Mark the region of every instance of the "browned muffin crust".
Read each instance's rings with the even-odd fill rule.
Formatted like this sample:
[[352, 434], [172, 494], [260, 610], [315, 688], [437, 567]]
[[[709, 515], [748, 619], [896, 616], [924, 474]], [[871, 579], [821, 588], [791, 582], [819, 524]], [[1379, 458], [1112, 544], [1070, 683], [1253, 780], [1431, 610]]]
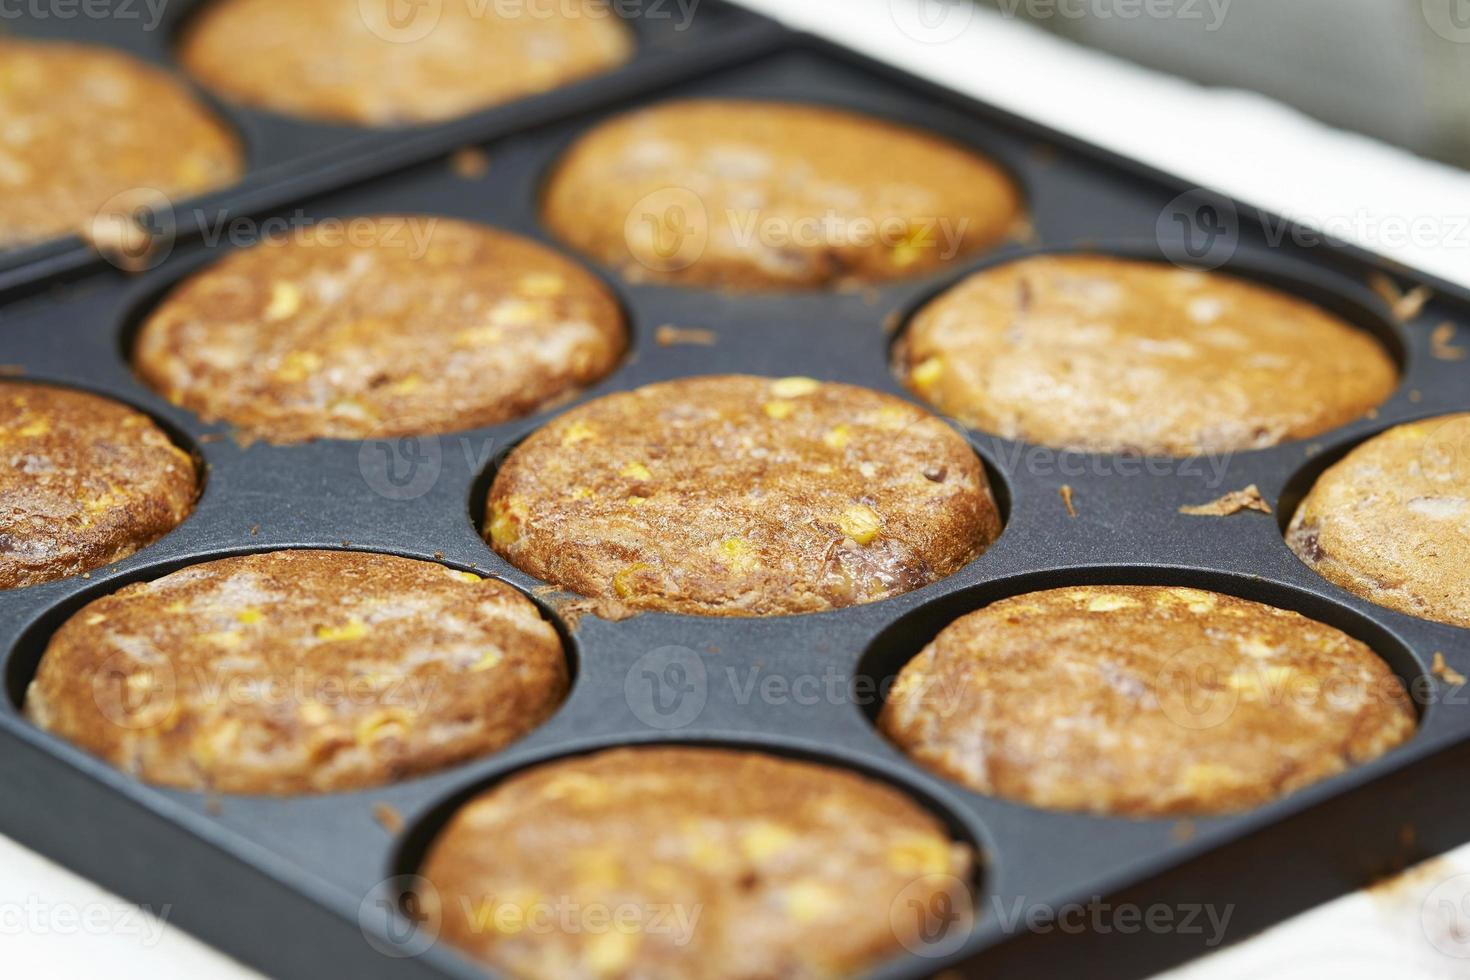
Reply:
[[143, 781], [187, 790], [283, 795], [349, 790], [405, 779], [497, 750], [536, 727], [560, 705], [569, 684], [561, 640], [533, 603], [507, 585], [430, 562], [359, 552], [295, 550], [239, 556], [195, 565], [88, 603], [51, 638], [24, 703], [30, 720]]
[[190, 514], [199, 491], [195, 463], [146, 415], [107, 399], [54, 386], [0, 381], [0, 569], [0, 590], [31, 585], [87, 572], [135, 553], [177, 526]]
[[290, 115], [375, 126], [444, 120], [560, 86], [619, 66], [633, 54], [633, 35], [608, 4], [589, 0], [519, 0], [514, 4], [472, 0], [448, 0], [404, 5], [356, 0], [211, 0], [187, 29], [178, 55], [184, 67], [203, 83], [233, 101]]
[[170, 75], [122, 53], [98, 47], [0, 37], [0, 249], [88, 229], [109, 200], [124, 192], [146, 189], [177, 199], [235, 182], [244, 168], [238, 140]]
[[524, 571], [582, 595], [617, 599], [636, 609], [730, 616], [760, 616], [820, 611], [895, 596], [951, 574], [982, 552], [1000, 534], [1001, 522], [983, 467], [966, 442], [939, 420], [907, 402], [867, 389], [804, 378], [772, 379], [732, 375], [680, 379], [607, 396], [568, 412], [535, 433], [511, 454], [493, 481], [487, 504], [487, 538], [498, 552]]
[[[950, 901], [962, 915], [974, 860], [969, 848], [952, 840], [940, 822], [894, 788], [841, 770], [752, 752], [664, 747], [616, 750], [550, 763], [517, 775], [465, 804], [435, 842], [421, 873], [435, 888], [425, 895], [446, 940], [514, 977], [691, 980], [762, 977], [803, 978], [850, 976], [918, 942], [908, 901]], [[638, 909], [622, 928], [582, 928], [574, 910], [569, 928], [558, 909]]]
[[1214, 592], [1171, 587], [1089, 586], [1042, 591], [1004, 600], [954, 621], [903, 669], [878, 721], [882, 731], [921, 765], [979, 792], [1045, 808], [1141, 817], [1231, 812], [1258, 805], [1377, 757], [1412, 736], [1416, 715], [1401, 682], [1368, 646], [1331, 627], [1291, 612]]
[[1286, 539], [1293, 551], [1324, 578], [1369, 601], [1413, 616], [1470, 628], [1470, 413], [1459, 413], [1398, 426], [1360, 445], [1321, 475], [1294, 515]]
[[236, 252], [179, 286], [146, 321], [135, 344], [134, 364], [143, 381], [207, 421], [228, 421], [247, 436], [287, 444], [321, 437], [354, 438], [445, 432], [490, 424], [527, 414], [608, 374], [625, 349], [626, 337], [618, 302], [600, 281], [568, 259], [519, 236], [443, 217], [380, 217], [355, 219], [352, 226], [312, 226], [293, 239], [275, 240]]
[[1006, 173], [981, 155], [934, 136], [875, 118], [817, 106], [733, 100], [688, 100], [667, 103], [620, 116], [593, 129], [567, 153], [549, 180], [543, 203], [543, 221], [562, 240], [620, 271], [625, 278], [747, 290], [820, 287], [842, 282], [873, 282], [928, 275], [953, 260], [992, 245], [1018, 228], [1022, 207], [1019, 191]]
[[945, 414], [1000, 436], [1066, 449], [1185, 456], [1253, 449], [1318, 434], [1358, 417], [1389, 397], [1397, 381], [1393, 360], [1367, 333], [1303, 300], [1226, 275], [1184, 270], [1160, 263], [1081, 255], [1050, 255], [1024, 259], [973, 274], [920, 311], [896, 347], [896, 370], [906, 385]]

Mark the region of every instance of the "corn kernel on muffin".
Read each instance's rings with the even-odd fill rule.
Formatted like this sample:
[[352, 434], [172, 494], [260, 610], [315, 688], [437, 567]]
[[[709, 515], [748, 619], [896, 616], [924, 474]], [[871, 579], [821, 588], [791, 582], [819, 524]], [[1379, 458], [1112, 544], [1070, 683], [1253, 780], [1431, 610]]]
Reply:
[[95, 600], [74, 614], [51, 638], [25, 700], [24, 712], [33, 722], [144, 781], [185, 790], [284, 795], [349, 790], [401, 780], [496, 750], [534, 729], [556, 709], [568, 689], [568, 670], [558, 634], [529, 600], [502, 583], [430, 562], [359, 552], [298, 550], [255, 554], [201, 563]]
[[1372, 337], [1343, 320], [1292, 296], [1224, 275], [1179, 269], [1165, 264], [1085, 255], [1047, 255], [1020, 260], [974, 274], [919, 311], [895, 349], [897, 371], [906, 385], [945, 414], [1000, 436], [1064, 449], [1183, 456], [1256, 449], [1317, 434], [1358, 417], [1388, 398], [1397, 382], [1394, 362]]
[[354, 218], [352, 235], [326, 223], [233, 254], [178, 286], [145, 321], [134, 348], [135, 369], [147, 384], [208, 421], [228, 421], [246, 436], [276, 442], [442, 432], [491, 424], [524, 415], [609, 373], [627, 343], [619, 303], [602, 283], [573, 262], [527, 239], [472, 224], [429, 216]]
[[170, 75], [122, 53], [98, 47], [0, 37], [0, 250], [90, 228], [104, 206], [121, 193], [146, 188], [173, 198], [185, 198], [235, 182], [244, 168], [238, 140]]
[[194, 508], [199, 482], [194, 460], [182, 450], [146, 415], [107, 399], [63, 388], [20, 382], [4, 382], [0, 384], [0, 552], [0, 590], [32, 585], [83, 573], [129, 556], [178, 526]]
[[179, 53], [182, 65], [204, 84], [234, 102], [293, 116], [370, 126], [410, 124], [444, 120], [560, 86], [616, 67], [632, 56], [633, 34], [608, 5], [591, 0], [519, 0], [514, 4], [469, 0], [398, 3], [393, 0], [212, 0], [186, 28]]
[[1198, 589], [1138, 586], [1087, 586], [1042, 591], [1004, 600], [955, 620], [902, 669], [879, 719], [880, 729], [919, 764], [979, 792], [1043, 808], [1137, 817], [1223, 813], [1255, 806], [1377, 757], [1412, 736], [1417, 716], [1398, 677], [1369, 647], [1333, 628], [1290, 611]]
[[[689, 747], [617, 749], [546, 764], [512, 777], [466, 803], [433, 844], [421, 873], [435, 888], [425, 890], [426, 912], [439, 918], [443, 938], [510, 976], [547, 979], [573, 977], [709, 980], [758, 977], [811, 978], [854, 975], [922, 940], [905, 930], [914, 924], [907, 902], [947, 902], [958, 911], [966, 910], [974, 859], [968, 847], [954, 841], [940, 822], [898, 790], [839, 769], [751, 752]], [[636, 909], [618, 928], [583, 928], [575, 912], [562, 916], [561, 909]]]
[[1371, 602], [1417, 617], [1470, 628], [1470, 412], [1437, 417], [1395, 427], [1353, 449], [1346, 457], [1323, 473], [1296, 511], [1287, 532], [1287, 542], [1295, 553], [1323, 577]]
[[532, 575], [582, 595], [619, 600], [634, 609], [730, 616], [758, 616], [822, 611], [897, 595], [951, 574], [982, 552], [1001, 532], [1000, 518], [982, 465], [966, 442], [936, 418], [907, 402], [866, 389], [797, 377], [777, 379], [730, 375], [679, 379], [607, 396], [568, 412], [535, 433], [507, 458], [488, 493], [486, 538], [502, 556]]
[[1018, 227], [1022, 206], [1019, 191], [1006, 172], [978, 154], [935, 136], [871, 117], [816, 106], [733, 100], [691, 100], [666, 103], [618, 117], [586, 134], [559, 163], [546, 186], [542, 219], [558, 237], [585, 253], [620, 270], [625, 278], [745, 290], [821, 287], [843, 282], [874, 282], [929, 275], [950, 261], [995, 244]]

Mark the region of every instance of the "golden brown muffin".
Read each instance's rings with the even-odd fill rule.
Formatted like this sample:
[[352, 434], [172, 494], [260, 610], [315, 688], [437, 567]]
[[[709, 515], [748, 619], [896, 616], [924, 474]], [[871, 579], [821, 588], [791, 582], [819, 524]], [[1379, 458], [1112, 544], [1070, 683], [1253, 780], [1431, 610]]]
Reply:
[[408, 778], [497, 750], [545, 721], [565, 697], [569, 676], [559, 636], [528, 599], [501, 583], [430, 562], [359, 552], [298, 550], [238, 556], [195, 565], [90, 602], [52, 636], [24, 702], [30, 720], [144, 781], [187, 790], [282, 795], [351, 790]]
[[126, 55], [100, 47], [0, 38], [0, 249], [90, 228], [104, 206], [122, 192], [148, 189], [172, 198], [185, 198], [235, 182], [244, 168], [238, 140], [168, 74]]
[[0, 386], [0, 556], [0, 590], [35, 584], [87, 572], [131, 555], [176, 527], [191, 513], [199, 490], [195, 463], [146, 415], [108, 399], [48, 385], [4, 381]]
[[[948, 902], [956, 911], [966, 910], [974, 859], [968, 847], [953, 841], [941, 823], [898, 790], [842, 770], [750, 752], [688, 747], [619, 749], [550, 763], [516, 775], [466, 803], [434, 843], [420, 874], [435, 888], [424, 890], [428, 914], [441, 916], [441, 936], [471, 955], [515, 977], [690, 980], [763, 977], [806, 978], [849, 976], [919, 943], [908, 903]], [[621, 909], [632, 913], [599, 928], [589, 914]]]
[[502, 556], [532, 575], [583, 595], [619, 599], [631, 608], [727, 616], [760, 616], [820, 611], [895, 596], [951, 574], [985, 550], [1002, 528], [982, 465], [966, 442], [936, 418], [907, 402], [866, 389], [803, 378], [773, 379], [732, 375], [680, 379], [607, 396], [568, 412], [531, 436], [507, 458], [489, 492], [487, 538]]
[[1413, 616], [1470, 628], [1470, 414], [1462, 413], [1401, 425], [1363, 443], [1322, 474], [1295, 513], [1286, 537], [1293, 551], [1324, 578], [1367, 600]]
[[179, 54], [182, 65], [203, 83], [234, 102], [289, 115], [373, 126], [420, 123], [447, 119], [547, 90], [619, 66], [633, 54], [633, 34], [610, 7], [595, 0], [518, 0], [514, 5], [482, 0], [440, 0], [397, 3], [392, 0], [211, 0], [185, 31]]
[[954, 621], [902, 669], [878, 722], [882, 731], [921, 765], [979, 792], [1045, 808], [1139, 817], [1222, 813], [1250, 808], [1376, 758], [1412, 736], [1416, 714], [1398, 678], [1370, 648], [1333, 628], [1285, 610], [1217, 593], [1179, 587], [1087, 586], [1037, 592], [1001, 601]]
[[749, 101], [695, 100], [671, 102], [617, 117], [584, 136], [564, 157], [549, 180], [543, 202], [543, 220], [556, 235], [581, 251], [620, 270], [624, 278], [746, 290], [819, 287], [841, 282], [876, 282], [931, 274], [950, 261], [995, 244], [1017, 227], [1023, 205], [1010, 177], [992, 162], [957, 144], [879, 119], [817, 106]]
[[1314, 435], [1357, 418], [1389, 397], [1398, 379], [1393, 361], [1372, 336], [1298, 298], [1224, 275], [1179, 269], [1165, 264], [1085, 255], [1048, 255], [1017, 261], [974, 274], [919, 311], [896, 348], [896, 370], [906, 385], [945, 414], [1002, 437], [1073, 450], [1185, 456], [1255, 449]]
[[443, 432], [486, 425], [521, 416], [604, 376], [613, 369], [627, 342], [618, 302], [601, 282], [569, 260], [527, 239], [439, 216], [356, 218], [357, 235], [329, 225], [312, 226], [292, 240], [277, 240], [234, 253], [176, 288], [145, 322], [134, 349], [135, 370], [151, 387], [210, 422], [225, 420], [250, 436], [287, 444], [321, 437], [354, 438]]

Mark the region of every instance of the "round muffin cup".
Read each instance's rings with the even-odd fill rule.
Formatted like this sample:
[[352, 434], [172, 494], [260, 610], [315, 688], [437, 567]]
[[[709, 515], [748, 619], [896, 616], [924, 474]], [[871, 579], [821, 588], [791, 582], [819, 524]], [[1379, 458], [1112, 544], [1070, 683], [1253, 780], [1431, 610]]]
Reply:
[[[478, 960], [518, 976], [556, 976], [586, 970], [605, 976], [656, 965], [660, 976], [696, 978], [850, 975], [903, 952], [958, 948], [972, 924], [976, 852], [955, 837], [946, 820], [888, 782], [832, 765], [775, 756], [761, 746], [658, 743], [606, 749], [532, 764], [446, 806], [444, 815], [416, 828], [406, 849], [418, 909], [432, 932]], [[567, 927], [568, 917], [605, 909], [634, 914], [638, 920], [613, 929]], [[911, 912], [941, 904], [951, 912], [940, 935], [924, 933]]]
[[892, 349], [893, 368], [903, 385], [937, 409], [969, 426], [998, 436], [1067, 451], [1186, 457], [1260, 449], [1326, 432], [1369, 413], [1391, 396], [1399, 380], [1393, 355], [1355, 319], [1337, 311], [1346, 303], [1333, 296], [1332, 310], [1300, 297], [1287, 277], [1262, 275], [1245, 265], [1210, 271], [1179, 267], [1154, 255], [1100, 250], [1093, 252], [1041, 252], [988, 264], [938, 293], [910, 316]]
[[744, 291], [807, 289], [921, 278], [1019, 232], [1024, 225], [1022, 195], [1011, 175], [977, 151], [919, 129], [843, 109], [772, 101], [706, 99], [671, 101], [618, 116], [586, 132], [563, 155], [542, 185], [541, 221], [562, 241], [614, 269], [626, 280]]
[[198, 562], [93, 599], [71, 613], [50, 635], [23, 698], [27, 719], [145, 782], [192, 791], [281, 796], [357, 790], [421, 775], [497, 751], [537, 727], [559, 707], [570, 686], [568, 657], [557, 629], [528, 598], [502, 582], [440, 564], [373, 552], [287, 548]]
[[[875, 721], [881, 732], [923, 767], [981, 793], [1041, 808], [1133, 817], [1195, 816], [1229, 813], [1260, 805], [1380, 756], [1413, 736], [1418, 718], [1401, 676], [1371, 648], [1347, 633], [1289, 610], [1210, 590], [1180, 586], [1087, 584], [1012, 594], [949, 622], [927, 646], [897, 669], [896, 679]], [[869, 660], [893, 664], [886, 653], [870, 651]], [[897, 626], [884, 635], [903, 646]]]
[[319, 438], [383, 438], [464, 430], [515, 419], [578, 391], [614, 370], [628, 342], [619, 301], [603, 282], [569, 259], [528, 239], [489, 227], [432, 215], [366, 217], [368, 235], [341, 237], [325, 225], [313, 225], [292, 238], [271, 239], [231, 254], [176, 284], [131, 334], [134, 370], [155, 390], [209, 422], [228, 421], [242, 438], [289, 444]]
[[522, 570], [562, 588], [630, 609], [724, 616], [767, 616], [822, 611], [892, 597], [950, 575], [983, 552], [1001, 533], [1001, 518], [983, 466], [969, 445], [938, 419], [901, 400], [865, 389], [802, 377], [777, 378], [719, 374], [656, 384], [594, 400], [560, 416], [516, 447], [496, 472], [485, 510], [485, 536], [498, 553]]
[[0, 589], [14, 589], [87, 573], [138, 552], [175, 528], [190, 515], [200, 494], [202, 476], [193, 453], [176, 444], [174, 435], [141, 411], [103, 396], [44, 382], [0, 380], [0, 449], [6, 464], [0, 467], [0, 493], [6, 513], [0, 535]]
[[1284, 537], [1289, 547], [1308, 566], [1334, 584], [1366, 600], [1408, 615], [1470, 629], [1470, 541], [1463, 530], [1470, 525], [1470, 412], [1428, 417], [1391, 428], [1359, 443], [1318, 474], [1290, 518]]

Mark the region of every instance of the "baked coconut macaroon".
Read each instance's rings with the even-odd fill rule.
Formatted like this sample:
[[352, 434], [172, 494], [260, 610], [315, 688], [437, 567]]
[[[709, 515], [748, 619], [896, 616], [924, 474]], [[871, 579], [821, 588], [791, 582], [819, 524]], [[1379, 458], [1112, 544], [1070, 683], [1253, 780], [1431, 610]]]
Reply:
[[147, 192], [150, 200], [187, 198], [234, 183], [245, 169], [239, 140], [192, 95], [186, 86], [166, 73], [132, 57], [106, 48], [0, 36], [0, 249], [16, 247], [67, 234], [87, 233], [103, 215], [129, 212], [121, 197], [129, 192]]
[[244, 436], [277, 443], [438, 433], [489, 425], [522, 416], [603, 377], [615, 367], [627, 344], [622, 312], [604, 283], [561, 255], [524, 238], [470, 223], [431, 216], [377, 216], [352, 220], [353, 234], [326, 223], [231, 254], [175, 288], [145, 320], [134, 343], [133, 365], [145, 383], [208, 422], [227, 421]]
[[684, 100], [664, 103], [613, 118], [582, 137], [561, 160], [547, 182], [542, 204], [543, 221], [561, 240], [620, 272], [625, 279], [738, 290], [809, 289], [848, 283], [874, 283], [929, 275], [954, 261], [994, 245], [1021, 227], [1023, 204], [1017, 185], [1003, 169], [978, 153], [943, 138], [869, 116], [812, 105], [736, 100]]
[[543, 723], [561, 703], [569, 686], [566, 658], [558, 634], [533, 603], [507, 585], [431, 562], [363, 552], [287, 550], [214, 560], [122, 589], [83, 606], [50, 638], [23, 704], [32, 722], [146, 782], [184, 790], [245, 794], [290, 795], [361, 789], [419, 775], [498, 750]]
[[1425, 619], [1470, 629], [1470, 413], [1458, 413], [1397, 426], [1357, 446], [1320, 476], [1293, 516], [1285, 539], [1293, 551], [1324, 578], [1370, 602]]
[[1183, 457], [1258, 449], [1319, 434], [1364, 415], [1389, 397], [1397, 383], [1396, 365], [1380, 344], [1362, 329], [1299, 298], [1223, 274], [1181, 269], [1162, 263], [1086, 255], [1043, 255], [976, 272], [918, 311], [895, 347], [895, 369], [906, 386], [941, 411], [971, 427], [1009, 438], [1067, 450]]
[[180, 63], [201, 83], [233, 102], [286, 115], [365, 126], [391, 126], [441, 121], [547, 90], [615, 68], [631, 58], [634, 36], [612, 7], [596, 0], [519, 0], [513, 5], [482, 0], [437, 0], [404, 4], [358, 0], [211, 0], [187, 25], [179, 50]]
[[[506, 975], [530, 978], [596, 977], [719, 980], [756, 977], [817, 978], [856, 975], [908, 949], [933, 948], [934, 937], [918, 936], [913, 909], [941, 903], [956, 914], [944, 939], [969, 931], [974, 856], [937, 818], [891, 787], [840, 769], [752, 752], [696, 747], [617, 749], [553, 762], [519, 773], [468, 801], [433, 843], [419, 874], [432, 886], [421, 893], [423, 909], [445, 940]], [[563, 927], [562, 902], [575, 909], [640, 910], [609, 928]], [[552, 923], [550, 928], [515, 928], [516, 923]]]
[[985, 550], [1001, 532], [1001, 520], [983, 466], [967, 442], [937, 418], [903, 400], [862, 388], [799, 377], [777, 379], [728, 375], [680, 379], [598, 398], [558, 417], [514, 449], [496, 475], [488, 495], [486, 537], [497, 552], [528, 574], [582, 595], [619, 601], [632, 609], [723, 616], [763, 616], [823, 611], [898, 595], [952, 574]]
[[175, 445], [151, 418], [129, 407], [98, 396], [51, 385], [0, 381], [0, 575], [0, 590], [28, 586], [85, 573], [132, 555], [172, 530], [191, 513], [199, 493], [199, 474], [193, 457]]
[[1417, 714], [1399, 678], [1368, 646], [1331, 627], [1286, 610], [1198, 589], [1142, 586], [1082, 586], [1031, 593], [997, 602], [952, 623], [902, 669], [878, 720], [881, 731], [919, 764], [974, 791], [1041, 808], [1141, 818], [1220, 814], [1254, 807], [1376, 758], [1413, 736]]

